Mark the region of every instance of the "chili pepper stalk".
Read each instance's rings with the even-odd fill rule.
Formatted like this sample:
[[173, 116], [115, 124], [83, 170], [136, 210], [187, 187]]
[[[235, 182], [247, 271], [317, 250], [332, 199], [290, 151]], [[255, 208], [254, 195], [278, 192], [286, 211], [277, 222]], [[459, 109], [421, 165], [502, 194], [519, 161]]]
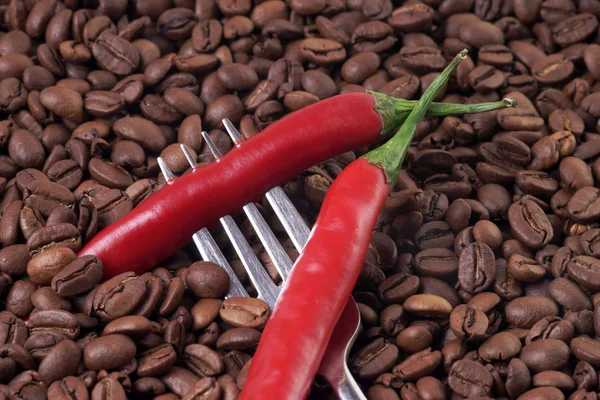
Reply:
[[[400, 99], [379, 92], [368, 90], [367, 93], [373, 96], [375, 100], [373, 108], [381, 116], [383, 125], [381, 136], [386, 138], [405, 122], [411, 112], [419, 101]], [[432, 102], [426, 111], [426, 116], [440, 116], [440, 117], [457, 115], [472, 114], [495, 110], [510, 107], [517, 107], [517, 102], [512, 98], [494, 102], [488, 102], [470, 105]]]
[[[427, 113], [428, 108], [441, 88], [441, 86], [424, 92], [422, 97], [412, 111], [396, 134], [383, 145], [362, 156], [373, 164], [381, 167], [385, 173], [389, 185], [393, 188], [397, 180], [400, 170], [408, 148], [412, 141], [417, 126]], [[467, 50], [465, 49], [458, 54], [451, 62], [449, 66], [432, 82], [431, 86], [436, 85], [443, 85], [448, 80], [451, 73], [467, 55]], [[516, 101], [511, 98], [504, 98], [500, 103], [506, 107], [512, 107], [516, 106]], [[478, 112], [486, 111], [487, 105], [482, 104]]]
[[314, 228], [304, 250], [296, 262], [263, 333], [249, 372], [240, 400], [284, 399], [293, 400], [306, 398], [336, 323], [353, 289], [362, 268], [376, 220], [396, 180], [407, 148], [418, 125], [424, 116], [429, 105], [448, 79], [451, 73], [466, 56], [464, 49], [431, 84], [395, 136], [379, 149], [373, 151], [353, 162], [337, 177], [327, 193]]

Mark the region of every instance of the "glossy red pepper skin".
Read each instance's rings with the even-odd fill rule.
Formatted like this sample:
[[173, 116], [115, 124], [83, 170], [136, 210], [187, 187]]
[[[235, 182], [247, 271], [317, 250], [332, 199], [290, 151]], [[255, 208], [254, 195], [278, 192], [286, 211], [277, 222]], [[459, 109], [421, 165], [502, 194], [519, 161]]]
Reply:
[[391, 189], [381, 168], [362, 158], [349, 165], [335, 180], [328, 192], [306, 247], [298, 259], [265, 329], [252, 363], [240, 400], [289, 399], [306, 398], [333, 329], [350, 296], [362, 268], [376, 220]]
[[374, 110], [375, 100], [374, 95], [363, 93], [352, 93], [326, 99], [287, 116], [226, 154], [219, 161], [182, 176], [150, 197], [117, 222], [102, 230], [80, 251], [78, 255], [95, 254], [102, 260], [104, 265], [104, 280], [126, 271], [133, 271], [140, 274], [155, 266], [188, 243], [193, 233], [205, 226], [209, 226], [225, 215], [235, 213], [251, 199], [258, 199], [274, 186], [285, 183], [303, 171], [318, 163], [341, 153], [376, 143], [380, 141], [384, 123], [381, 115]]

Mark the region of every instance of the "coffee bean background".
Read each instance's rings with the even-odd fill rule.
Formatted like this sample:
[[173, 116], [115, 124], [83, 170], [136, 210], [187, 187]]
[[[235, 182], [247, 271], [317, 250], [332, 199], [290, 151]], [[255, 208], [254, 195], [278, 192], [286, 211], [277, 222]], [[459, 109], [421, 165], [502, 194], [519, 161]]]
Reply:
[[[229, 118], [247, 139], [290, 112], [341, 93], [377, 90], [399, 98], [416, 99], [458, 50], [471, 50], [438, 100], [450, 103], [475, 103], [515, 96], [520, 107], [461, 117], [428, 118], [420, 124], [399, 181], [380, 215], [354, 296], [360, 308], [362, 327], [348, 364], [370, 400], [435, 400], [472, 398], [597, 400], [600, 359], [600, 60], [599, 0], [150, 0], [0, 0], [0, 399], [237, 399], [245, 380], [251, 358], [272, 310], [262, 301], [250, 298], [222, 299], [229, 287], [228, 276], [216, 265], [201, 261], [191, 245], [142, 276], [126, 272], [101, 284], [102, 262], [94, 256], [77, 257], [76, 252], [100, 230], [113, 223], [166, 184], [155, 159], [160, 155], [177, 175], [189, 170], [178, 143], [186, 143], [202, 166], [213, 160], [199, 133], [206, 129], [222, 153], [233, 147], [220, 120]], [[368, 149], [358, 149], [315, 166], [284, 186], [287, 193], [308, 223], [313, 223], [330, 184], [344, 167]], [[237, 215], [240, 226], [274, 281], [281, 280], [248, 221]], [[257, 204], [293, 259], [297, 254], [266, 200]], [[254, 292], [241, 264], [222, 232], [213, 233], [250, 292]], [[311, 399], [334, 398], [327, 385], [317, 378], [311, 390]]]

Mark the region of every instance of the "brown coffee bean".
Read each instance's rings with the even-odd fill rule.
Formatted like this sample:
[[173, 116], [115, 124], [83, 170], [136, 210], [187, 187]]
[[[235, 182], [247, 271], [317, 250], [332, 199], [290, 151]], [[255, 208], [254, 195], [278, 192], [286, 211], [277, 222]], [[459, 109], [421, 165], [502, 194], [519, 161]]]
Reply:
[[450, 315], [450, 327], [453, 333], [459, 338], [467, 340], [478, 340], [484, 337], [488, 328], [489, 320], [483, 311], [472, 308], [465, 305], [460, 305], [454, 309]]
[[546, 216], [539, 206], [530, 200], [525, 200], [511, 205], [508, 213], [508, 217], [512, 232], [515, 237], [523, 243], [532, 248], [540, 248], [550, 242], [554, 235], [553, 230]]
[[108, 369], [112, 369], [120, 367], [126, 364], [130, 359], [136, 355], [136, 347], [134, 342], [127, 336], [119, 334], [113, 334], [100, 337], [90, 342], [83, 350], [83, 360], [87, 368], [94, 370]]
[[537, 81], [543, 84], [551, 84], [561, 82], [567, 80], [571, 75], [573, 73], [574, 67], [573, 63], [561, 54], [554, 54], [538, 60], [532, 66], [532, 74]]
[[400, 272], [389, 277], [382, 282], [381, 283], [378, 288], [379, 296], [386, 304], [403, 302], [405, 300], [416, 293], [419, 288], [420, 281], [418, 277]]
[[250, 350], [256, 348], [260, 340], [261, 334], [258, 330], [251, 328], [234, 328], [224, 332], [219, 337], [216, 344], [217, 348], [223, 350]]
[[81, 360], [81, 351], [75, 342], [68, 340], [64, 340], [54, 346], [40, 364], [38, 370], [41, 380], [47, 385], [71, 375], [75, 374]]
[[524, 346], [521, 352], [520, 358], [528, 366], [531, 371], [536, 372], [551, 370], [556, 370], [562, 368], [568, 361], [570, 353], [569, 347], [562, 341], [551, 339], [544, 339]]
[[29, 255], [29, 251], [26, 245], [22, 244], [16, 244], [3, 248], [0, 252], [0, 271], [15, 275], [22, 275], [26, 273], [27, 265], [30, 259]]
[[522, 282], [535, 282], [543, 278], [546, 272], [545, 268], [537, 264], [535, 260], [523, 256], [519, 254], [512, 254], [508, 261], [508, 271], [514, 278]]
[[216, 298], [223, 297], [229, 289], [229, 278], [223, 269], [218, 265], [208, 262], [198, 262], [191, 265], [186, 276], [186, 284], [198, 297], [207, 298]]
[[539, 320], [545, 317], [558, 315], [558, 308], [555, 302], [549, 298], [538, 296], [524, 296], [511, 301], [506, 306], [505, 311], [507, 321], [515, 326], [525, 328], [530, 328]]
[[351, 368], [355, 375], [361, 379], [372, 379], [391, 368], [397, 361], [399, 353], [397, 347], [383, 338], [379, 338], [365, 346], [356, 353], [351, 363]]
[[66, 247], [56, 247], [41, 253], [31, 259], [28, 264], [27, 269], [27, 274], [34, 283], [43, 284], [49, 284], [52, 280], [54, 276], [67, 266], [68, 264], [76, 259], [75, 253], [70, 249]]
[[261, 300], [248, 298], [231, 298], [224, 300], [219, 311], [219, 314], [224, 321], [235, 327], [246, 327], [259, 329], [265, 325], [270, 315], [271, 311], [268, 305]]
[[39, 169], [43, 166], [45, 158], [45, 152], [40, 142], [36, 136], [30, 132], [24, 129], [19, 129], [13, 132], [8, 143], [8, 153], [13, 161], [21, 168], [35, 168]]
[[577, 222], [586, 223], [594, 220], [599, 212], [598, 208], [600, 205], [597, 200], [598, 196], [598, 190], [592, 187], [583, 187], [575, 192], [568, 201], [567, 206], [567, 210], [571, 218]]
[[486, 244], [479, 242], [475, 242], [463, 249], [460, 256], [458, 264], [458, 279], [462, 289], [472, 294], [480, 293], [490, 286], [493, 282], [495, 278], [495, 259], [492, 251]]
[[93, 288], [95, 284], [99, 282], [102, 276], [102, 264], [101, 260], [94, 256], [82, 256], [71, 262], [55, 275], [52, 279], [51, 286], [60, 296], [71, 296], [83, 293]]
[[459, 38], [464, 42], [474, 47], [479, 48], [485, 45], [498, 44], [504, 44], [504, 35], [501, 30], [494, 25], [490, 23], [482, 21], [476, 21], [472, 23], [461, 25], [459, 32]]
[[100, 183], [110, 188], [117, 189], [125, 189], [133, 183], [133, 179], [129, 173], [122, 167], [103, 160], [99, 158], [92, 158], [88, 166], [90, 175]]
[[413, 354], [392, 368], [392, 373], [396, 376], [404, 380], [415, 380], [432, 373], [440, 364], [442, 360], [442, 355], [440, 351], [433, 351], [430, 347], [420, 352]]
[[40, 94], [40, 101], [44, 107], [61, 117], [78, 122], [83, 122], [83, 100], [80, 94], [74, 90], [66, 87], [53, 86], [42, 90]]
[[329, 39], [324, 39], [310, 38], [303, 41], [301, 48], [301, 52], [306, 59], [319, 65], [325, 65], [325, 66], [339, 63], [345, 59], [346, 55], [346, 51], [340, 43]]
[[582, 13], [563, 20], [553, 27], [552, 31], [553, 33], [553, 39], [555, 43], [561, 46], [566, 46], [575, 43], [584, 39], [594, 32], [599, 24], [596, 17], [587, 13]]
[[133, 273], [123, 273], [112, 278], [102, 284], [95, 292], [93, 299], [93, 309], [95, 313], [103, 319], [112, 320], [128, 314], [138, 305], [142, 298], [146, 289], [145, 282], [139, 277]]
[[157, 346], [140, 354], [139, 356], [137, 374], [142, 377], [155, 376], [161, 375], [169, 371], [173, 365], [177, 357], [175, 350], [171, 344], [166, 343]]
[[581, 159], [574, 157], [567, 157], [560, 161], [559, 169], [561, 181], [570, 188], [574, 190], [578, 190], [587, 186], [593, 186], [593, 176], [590, 167]]
[[424, 275], [433, 276], [443, 278], [456, 274], [458, 267], [458, 259], [453, 251], [447, 249], [443, 249], [432, 249], [424, 250], [417, 254], [414, 259], [414, 268], [420, 273]]
[[467, 360], [460, 360], [454, 363], [449, 373], [448, 384], [452, 390], [466, 397], [475, 396], [485, 396], [489, 395], [492, 389], [493, 380], [492, 376], [485, 367], [475, 361]]
[[219, 45], [223, 34], [223, 29], [220, 22], [216, 20], [206, 20], [195, 25], [192, 31], [192, 44], [194, 49], [200, 53], [209, 53], [214, 52]]
[[562, 319], [558, 317], [546, 317], [541, 319], [532, 326], [525, 339], [525, 344], [527, 344], [544, 339], [553, 339], [560, 340], [568, 344], [575, 334], [575, 329], [573, 325], [570, 321]]
[[53, 225], [41, 228], [34, 232], [27, 241], [27, 245], [29, 246], [31, 256], [33, 257], [40, 253], [54, 248], [65, 247], [70, 249], [75, 252], [81, 248], [81, 237], [77, 228], [70, 224], [63, 223]]
[[24, 280], [19, 280], [14, 283], [6, 294], [5, 305], [5, 311], [10, 312], [20, 318], [27, 318], [34, 307], [31, 300], [31, 295], [37, 290], [37, 285], [30, 281]]
[[234, 125], [238, 124], [244, 113], [244, 105], [238, 97], [233, 95], [224, 95], [212, 102], [208, 103], [204, 121], [207, 125], [209, 129], [222, 129], [222, 118], [229, 118]]
[[30, 335], [33, 336], [34, 334], [52, 332], [59, 333], [72, 340], [76, 338], [79, 334], [80, 330], [79, 324], [76, 318], [71, 313], [66, 311], [53, 309], [54, 310], [41, 310], [31, 315], [28, 322], [28, 326], [30, 330]]
[[219, 314], [220, 309], [222, 304], [222, 300], [210, 299], [202, 299], [197, 302], [194, 305], [191, 309], [192, 318], [193, 322], [193, 329], [194, 331], [205, 328], [210, 325]]

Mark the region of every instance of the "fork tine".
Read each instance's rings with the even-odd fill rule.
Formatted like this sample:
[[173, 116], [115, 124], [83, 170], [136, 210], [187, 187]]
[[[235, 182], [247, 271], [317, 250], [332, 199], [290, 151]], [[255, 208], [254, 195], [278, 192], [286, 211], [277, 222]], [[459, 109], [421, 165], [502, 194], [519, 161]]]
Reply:
[[207, 228], [203, 228], [192, 236], [194, 242], [203, 260], [212, 262], [222, 267], [230, 278], [230, 288], [225, 298], [234, 297], [249, 297], [249, 295], [216, 243]]
[[258, 297], [265, 301], [273, 309], [278, 296], [281, 290], [272, 280], [241, 232], [233, 220], [231, 216], [226, 216], [220, 219], [220, 220], [226, 232], [246, 270], [248, 275], [259, 295]]
[[[225, 257], [215, 242], [207, 228], [203, 228], [193, 235], [193, 240], [203, 259], [220, 265], [226, 272], [230, 279], [230, 289], [225, 297], [249, 297], [241, 282], [227, 261]], [[167, 180], [167, 184], [172, 184], [176, 178], [162, 157], [158, 157], [159, 168]]]
[[270, 257], [281, 277], [283, 281], [286, 281], [293, 267], [293, 263], [268, 225], [259, 211], [253, 203], [250, 203], [243, 207], [244, 212], [248, 217], [260, 240]]
[[[289, 257], [268, 225], [254, 203], [248, 203], [243, 208], [258, 236], [270, 257], [281, 277], [285, 282], [292, 268], [293, 264]], [[202, 132], [202, 135], [209, 148], [217, 160], [220, 155], [219, 151], [210, 137], [206, 132]], [[231, 135], [234, 139], [240, 136], [230, 122], [223, 120], [223, 122], [229, 131], [233, 132]]]
[[[292, 240], [296, 248], [300, 253], [303, 249], [307, 241], [310, 234], [310, 230], [306, 223], [284, 192], [280, 187], [275, 187], [266, 193], [267, 199], [273, 208], [277, 216], [281, 221], [286, 231]], [[229, 135], [236, 145], [239, 145], [243, 139], [240, 133], [231, 122], [229, 119], [225, 118], [222, 121]]]
[[172, 172], [168, 167], [166, 163], [162, 157], [158, 157], [157, 160], [159, 167], [165, 178], [167, 184], [170, 184], [174, 182], [175, 178], [174, 174]]
[[228, 118], [226, 118], [222, 120], [222, 121], [224, 125], [227, 132], [234, 143], [236, 145], [237, 145], [242, 141], [242, 137], [238, 130], [237, 130]]
[[221, 154], [219, 150], [214, 143], [206, 131], [202, 131], [202, 136], [208, 147], [214, 157], [216, 161], [219, 161]]
[[180, 148], [181, 148], [188, 162], [192, 168], [193, 169], [195, 169], [197, 167], [197, 163], [191, 152], [190, 152], [188, 147], [184, 144], [180, 144]]
[[296, 208], [289, 199], [281, 187], [277, 186], [266, 193], [266, 197], [278, 218], [281, 222], [285, 230], [291, 239], [298, 252], [302, 252], [307, 241], [310, 235], [310, 229]]
[[[280, 291], [280, 289], [272, 280], [241, 232], [231, 216], [226, 216], [219, 219], [224, 228], [227, 235], [232, 243], [250, 278], [260, 297], [273, 308]], [[221, 154], [207, 132], [203, 131], [202, 136], [214, 157], [218, 161]], [[259, 213], [254, 204], [251, 203], [243, 207], [255, 210], [258, 215]], [[265, 236], [272, 233], [264, 221], [262, 228], [266, 227], [268, 233], [262, 232]], [[257, 231], [260, 238], [262, 234]]]

